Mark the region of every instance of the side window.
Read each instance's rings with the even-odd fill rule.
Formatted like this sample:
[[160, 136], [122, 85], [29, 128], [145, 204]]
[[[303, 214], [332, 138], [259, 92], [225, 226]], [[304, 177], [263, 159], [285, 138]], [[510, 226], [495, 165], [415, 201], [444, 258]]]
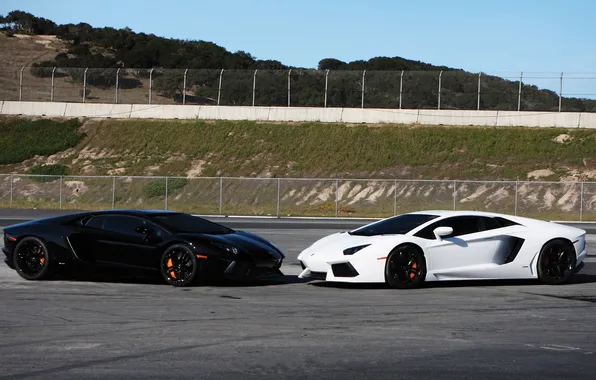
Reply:
[[99, 216], [95, 216], [97, 217], [93, 217], [88, 221], [85, 224], [86, 227], [97, 229], [102, 229], [105, 217]]
[[482, 221], [484, 225], [484, 230], [490, 230], [502, 228], [502, 226], [495, 218], [485, 217], [481, 217]]
[[447, 226], [453, 228], [453, 233], [446, 238], [461, 236], [483, 231], [484, 227], [480, 218], [472, 216], [459, 216], [445, 219], [432, 224], [415, 234], [415, 236], [427, 239], [435, 239], [433, 231], [438, 227]]
[[104, 230], [117, 233], [129, 235], [135, 235], [139, 233], [135, 232], [136, 228], [145, 225], [144, 221], [133, 217], [125, 216], [107, 216], [105, 220], [103, 227]]
[[[130, 235], [141, 235], [136, 230], [137, 227], [142, 227], [144, 226], [156, 229], [156, 227], [150, 223], [142, 219], [129, 216], [107, 215], [109, 216], [100, 216], [94, 217], [86, 223], [87, 227], [123, 234]], [[161, 237], [161, 229], [157, 229], [156, 234]]]

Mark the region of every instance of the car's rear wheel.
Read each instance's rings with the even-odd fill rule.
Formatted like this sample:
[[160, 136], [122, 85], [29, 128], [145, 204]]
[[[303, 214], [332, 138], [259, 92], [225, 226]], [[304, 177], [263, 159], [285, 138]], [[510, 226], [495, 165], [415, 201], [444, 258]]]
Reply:
[[23, 278], [29, 280], [43, 280], [48, 278], [52, 272], [52, 261], [46, 245], [42, 240], [36, 237], [25, 237], [16, 244], [13, 255], [13, 262], [16, 272]]
[[418, 287], [425, 279], [427, 270], [425, 258], [422, 251], [418, 248], [410, 245], [404, 245], [396, 248], [391, 252], [387, 258], [385, 269], [385, 277], [386, 281], [390, 287], [398, 289], [408, 289]]
[[168, 284], [175, 286], [190, 286], [196, 281], [199, 270], [199, 265], [194, 253], [190, 248], [182, 244], [178, 244], [170, 247], [166, 250], [162, 256], [160, 264], [160, 270], [163, 277]]
[[575, 249], [570, 243], [564, 240], [557, 239], [549, 242], [543, 247], [539, 256], [537, 268], [538, 277], [543, 283], [551, 285], [559, 285], [567, 282], [574, 272], [577, 260]]

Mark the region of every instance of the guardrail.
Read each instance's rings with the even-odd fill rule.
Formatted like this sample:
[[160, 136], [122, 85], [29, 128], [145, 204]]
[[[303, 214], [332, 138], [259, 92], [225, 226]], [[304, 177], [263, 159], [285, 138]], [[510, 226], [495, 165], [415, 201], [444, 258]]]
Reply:
[[179, 177], [133, 176], [55, 176], [7, 174], [0, 176], [0, 207], [75, 210], [136, 208], [151, 209], [168, 209], [210, 215], [341, 217], [386, 217], [409, 211], [425, 209], [481, 210], [525, 216], [548, 220], [596, 221], [596, 182], [496, 181], [381, 179], [293, 178]]

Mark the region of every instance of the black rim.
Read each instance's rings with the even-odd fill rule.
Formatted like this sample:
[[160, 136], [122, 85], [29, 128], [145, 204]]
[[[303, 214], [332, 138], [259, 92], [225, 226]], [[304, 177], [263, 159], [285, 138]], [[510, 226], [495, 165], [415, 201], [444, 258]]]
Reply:
[[392, 281], [397, 283], [406, 284], [415, 280], [421, 275], [421, 264], [418, 259], [416, 252], [409, 250], [400, 250], [390, 256], [388, 264], [388, 274]]
[[174, 248], [164, 255], [162, 264], [165, 269], [165, 274], [169, 280], [174, 283], [183, 283], [189, 280], [193, 274], [194, 268], [194, 264], [192, 258], [192, 254], [187, 250], [183, 248]]
[[573, 269], [573, 259], [571, 250], [567, 247], [558, 243], [557, 245], [554, 245], [544, 252], [541, 261], [542, 268], [545, 275], [554, 280], [558, 280], [566, 278]]
[[26, 241], [21, 245], [16, 253], [15, 261], [19, 269], [25, 274], [29, 276], [34, 276], [39, 274], [44, 269], [47, 264], [48, 257], [47, 256], [42, 245], [34, 241]]

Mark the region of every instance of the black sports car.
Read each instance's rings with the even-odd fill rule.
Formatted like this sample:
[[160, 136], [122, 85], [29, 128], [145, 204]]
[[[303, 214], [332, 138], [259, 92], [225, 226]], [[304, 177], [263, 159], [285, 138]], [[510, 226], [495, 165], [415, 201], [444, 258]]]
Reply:
[[233, 230], [224, 226], [190, 214], [168, 211], [134, 210], [110, 210], [108, 211], [86, 212], [37, 220], [14, 225], [4, 228], [4, 244], [5, 262], [22, 277], [29, 280], [40, 280], [46, 278], [59, 267], [83, 265], [117, 267], [159, 271], [167, 283], [176, 286], [186, 286], [198, 282], [211, 274], [245, 278], [261, 278], [283, 275], [280, 268], [285, 255], [270, 242], [256, 235], [246, 232]]

